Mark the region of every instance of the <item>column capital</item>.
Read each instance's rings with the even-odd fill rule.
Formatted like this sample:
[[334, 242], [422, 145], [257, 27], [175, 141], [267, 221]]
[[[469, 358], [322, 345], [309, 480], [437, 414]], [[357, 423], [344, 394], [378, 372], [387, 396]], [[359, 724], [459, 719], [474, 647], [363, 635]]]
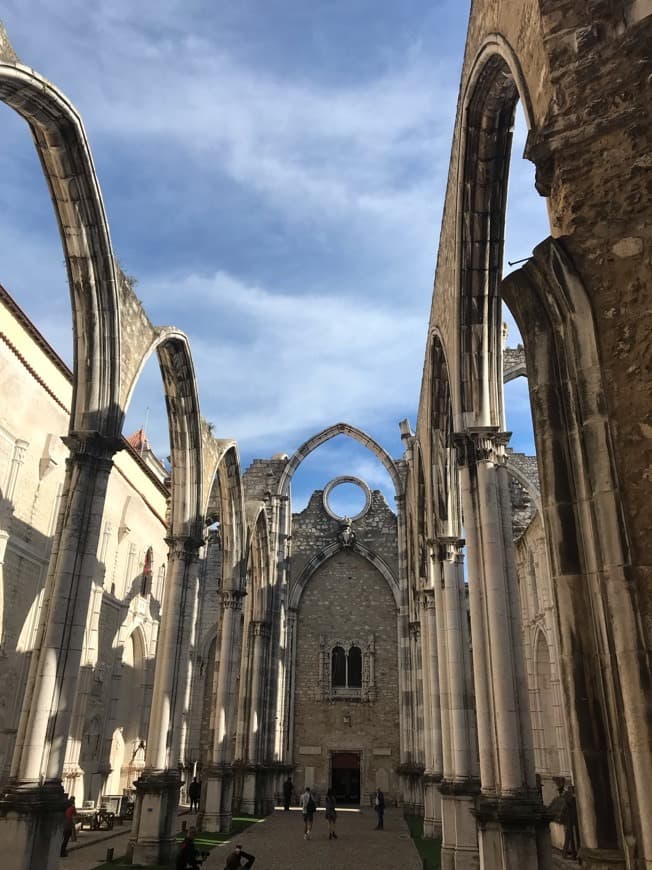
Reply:
[[268, 637], [269, 635], [270, 624], [266, 621], [261, 621], [255, 620], [250, 623], [251, 630], [254, 636]]
[[169, 556], [181, 560], [190, 562], [198, 560], [199, 556], [199, 551], [204, 542], [203, 538], [190, 536], [171, 535], [164, 538], [169, 548]]
[[464, 554], [463, 549], [466, 543], [465, 539], [454, 536], [450, 537], [443, 537], [439, 539], [440, 549], [440, 557], [442, 561], [447, 561], [452, 562], [463, 563], [464, 559]]
[[434, 589], [427, 588], [429, 589], [422, 589], [420, 592], [420, 603], [423, 609], [428, 610], [435, 608], [435, 604]]
[[411, 621], [409, 624], [409, 631], [415, 640], [419, 639], [421, 629], [421, 625], [419, 621]]
[[481, 462], [491, 462], [495, 464], [504, 464], [506, 460], [506, 453], [505, 448], [511, 437], [511, 432], [502, 432], [496, 427], [473, 427], [463, 432], [453, 434], [458, 466], [463, 467], [476, 465]]
[[73, 430], [61, 439], [71, 451], [71, 457], [77, 458], [86, 457], [94, 459], [111, 459], [115, 453], [123, 449], [125, 445], [124, 440], [120, 437], [108, 436], [93, 430]]
[[224, 609], [240, 610], [242, 607], [242, 603], [246, 593], [240, 590], [234, 590], [224, 589], [219, 592], [221, 600]]

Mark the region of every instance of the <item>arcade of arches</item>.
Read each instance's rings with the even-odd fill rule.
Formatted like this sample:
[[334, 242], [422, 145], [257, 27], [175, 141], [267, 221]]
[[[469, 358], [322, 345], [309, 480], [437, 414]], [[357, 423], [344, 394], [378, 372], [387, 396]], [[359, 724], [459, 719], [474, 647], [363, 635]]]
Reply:
[[[143, 866], [164, 863], [173, 849], [177, 807], [190, 776], [202, 778], [199, 824], [206, 831], [229, 830], [233, 811], [270, 813], [287, 774], [322, 793], [332, 785], [340, 802], [365, 803], [378, 785], [390, 800], [423, 817], [425, 835], [442, 837], [442, 866], [448, 870], [548, 868], [565, 835], [549, 806], [561, 788], [575, 793], [582, 867], [652, 869], [652, 539], [650, 495], [652, 476], [650, 172], [652, 3], [641, 0], [474, 0], [468, 30], [417, 419], [399, 424], [405, 453], [397, 460], [355, 426], [339, 423], [318, 433], [291, 455], [257, 460], [241, 472], [236, 442], [217, 437], [201, 417], [189, 341], [179, 330], [152, 325], [114, 258], [100, 190], [81, 118], [64, 95], [17, 59], [3, 30], [0, 34], [0, 98], [28, 122], [50, 188], [66, 257], [73, 309], [75, 368], [70, 372], [5, 290], [0, 293], [0, 773], [0, 837], [9, 870], [57, 867], [65, 794], [90, 804], [134, 794], [130, 860]], [[536, 167], [536, 190], [546, 200], [551, 230], [522, 267], [501, 280], [507, 183], [514, 111], [519, 100], [529, 129], [525, 155]], [[353, 477], [339, 478], [293, 514], [290, 484], [303, 460], [331, 438], [344, 435], [366, 447], [392, 480], [394, 504]], [[144, 364], [156, 354], [169, 415], [170, 469], [150, 454], [144, 432], [121, 436], [127, 406]], [[529, 382], [537, 457], [518, 455], [508, 448], [503, 382], [523, 374]], [[341, 482], [361, 487], [364, 505], [354, 518], [337, 515], [331, 493]], [[501, 303], [507, 303], [523, 336], [523, 347], [503, 348]]]

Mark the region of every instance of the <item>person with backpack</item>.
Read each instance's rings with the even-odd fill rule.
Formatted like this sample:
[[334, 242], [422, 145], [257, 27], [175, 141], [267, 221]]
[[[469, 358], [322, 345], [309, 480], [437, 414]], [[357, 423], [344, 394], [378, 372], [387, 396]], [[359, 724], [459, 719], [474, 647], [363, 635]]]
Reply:
[[304, 826], [304, 840], [309, 840], [310, 838], [313, 824], [314, 814], [316, 810], [316, 805], [311, 793], [310, 788], [306, 786], [305, 790], [301, 797], [301, 804], [303, 812]]

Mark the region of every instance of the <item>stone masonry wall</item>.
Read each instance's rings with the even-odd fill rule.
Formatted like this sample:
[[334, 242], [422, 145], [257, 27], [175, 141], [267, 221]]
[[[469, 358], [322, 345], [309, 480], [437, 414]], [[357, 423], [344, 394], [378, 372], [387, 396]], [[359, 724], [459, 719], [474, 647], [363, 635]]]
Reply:
[[[381, 786], [390, 800], [399, 792], [395, 769], [399, 761], [398, 665], [396, 607], [386, 580], [365, 558], [349, 550], [341, 550], [322, 564], [309, 581], [302, 597], [298, 615], [294, 736], [295, 782], [299, 790], [306, 784], [323, 796], [329, 786], [330, 754], [334, 751], [361, 752], [361, 802], [367, 803], [377, 784]], [[360, 640], [363, 644], [374, 638], [375, 700], [323, 700], [319, 683], [321, 643], [322, 639]]]

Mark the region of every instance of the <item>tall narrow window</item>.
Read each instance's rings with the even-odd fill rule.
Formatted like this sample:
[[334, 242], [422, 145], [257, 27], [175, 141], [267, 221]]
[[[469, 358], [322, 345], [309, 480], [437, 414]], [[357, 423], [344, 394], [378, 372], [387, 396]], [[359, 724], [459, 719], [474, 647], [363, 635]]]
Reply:
[[142, 573], [141, 590], [141, 595], [145, 596], [151, 594], [152, 563], [153, 557], [153, 551], [151, 547], [147, 551]]
[[356, 646], [352, 646], [349, 651], [348, 658], [348, 686], [352, 688], [362, 688], [362, 653], [360, 648]]
[[334, 646], [332, 653], [332, 687], [346, 687], [346, 657], [344, 649], [340, 646]]

